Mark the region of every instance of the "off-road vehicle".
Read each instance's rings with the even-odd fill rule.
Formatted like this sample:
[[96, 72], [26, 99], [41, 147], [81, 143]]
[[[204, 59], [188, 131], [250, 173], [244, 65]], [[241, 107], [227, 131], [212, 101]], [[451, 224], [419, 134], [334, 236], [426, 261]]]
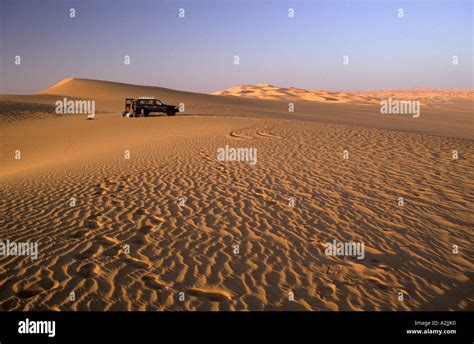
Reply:
[[168, 105], [164, 103], [160, 100], [155, 98], [147, 97], [141, 97], [137, 99], [130, 98], [126, 98], [125, 103], [125, 110], [122, 114], [122, 116], [132, 117], [147, 116], [151, 113], [165, 113], [169, 116], [174, 116], [180, 109], [176, 106], [172, 105]]

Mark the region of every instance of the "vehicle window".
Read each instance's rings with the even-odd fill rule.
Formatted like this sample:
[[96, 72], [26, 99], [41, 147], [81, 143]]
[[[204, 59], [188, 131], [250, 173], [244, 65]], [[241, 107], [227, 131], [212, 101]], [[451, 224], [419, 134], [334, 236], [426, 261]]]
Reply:
[[147, 104], [150, 105], [155, 105], [155, 101], [153, 100], [147, 100]]
[[139, 100], [138, 104], [139, 102], [139, 105], [145, 105], [146, 103], [146, 101], [144, 100]]

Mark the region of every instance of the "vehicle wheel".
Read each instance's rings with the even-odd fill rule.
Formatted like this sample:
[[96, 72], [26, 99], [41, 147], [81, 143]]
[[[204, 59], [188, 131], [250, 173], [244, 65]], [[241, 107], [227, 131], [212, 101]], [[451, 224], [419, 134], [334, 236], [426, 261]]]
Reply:
[[149, 113], [146, 109], [143, 113], [144, 118], [145, 117], [149, 116]]
[[176, 113], [173, 111], [168, 111], [167, 114], [169, 116], [174, 116]]

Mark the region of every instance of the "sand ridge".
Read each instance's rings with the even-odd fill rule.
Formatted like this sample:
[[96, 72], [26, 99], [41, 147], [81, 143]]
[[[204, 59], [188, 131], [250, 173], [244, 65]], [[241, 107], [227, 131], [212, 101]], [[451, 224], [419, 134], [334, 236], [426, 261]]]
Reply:
[[211, 92], [211, 94], [272, 100], [281, 100], [290, 101], [301, 100], [334, 104], [335, 103], [379, 104], [381, 100], [390, 98], [404, 100], [416, 100], [425, 105], [445, 105], [451, 103], [455, 103], [461, 101], [473, 103], [474, 99], [474, 89], [438, 88], [416, 88], [408, 89], [378, 90], [351, 92], [332, 92], [321, 90], [309, 90], [292, 87], [280, 87], [265, 83], [262, 84], [233, 86], [227, 90]]

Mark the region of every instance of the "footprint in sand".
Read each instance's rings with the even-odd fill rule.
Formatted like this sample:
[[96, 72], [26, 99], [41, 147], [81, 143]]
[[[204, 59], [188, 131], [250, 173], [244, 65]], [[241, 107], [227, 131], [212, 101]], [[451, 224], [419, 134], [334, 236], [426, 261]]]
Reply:
[[101, 190], [108, 191], [109, 189], [109, 188], [106, 184], [105, 182], [101, 182], [103, 183], [99, 183], [97, 186], [98, 189]]
[[384, 264], [379, 260], [375, 258], [372, 259], [371, 258], [369, 262], [377, 268], [385, 270], [394, 270], [391, 267]]
[[103, 226], [101, 222], [94, 220], [87, 220], [85, 224], [87, 228], [92, 229], [98, 229], [102, 227]]
[[103, 227], [103, 223], [99, 221], [100, 217], [100, 215], [93, 214], [86, 218], [85, 225], [87, 228], [92, 229], [98, 229]]
[[334, 266], [327, 266], [326, 274], [329, 275], [335, 276], [339, 275], [342, 271], [343, 270], [343, 266], [341, 265], [338, 265]]
[[200, 297], [204, 297], [212, 301], [218, 302], [223, 301], [228, 301], [232, 299], [232, 295], [230, 292], [223, 290], [214, 289], [202, 288], [191, 288], [187, 290], [188, 292], [191, 296]]
[[145, 209], [142, 209], [140, 208], [136, 210], [135, 213], [137, 215], [145, 215], [149, 212]]
[[331, 297], [335, 295], [336, 291], [336, 285], [331, 283], [329, 283], [318, 287], [318, 291], [320, 296], [322, 299], [326, 299]]
[[148, 217], [150, 221], [150, 222], [158, 224], [166, 223], [166, 219], [164, 219], [164, 218], [152, 215]]
[[91, 235], [91, 232], [87, 230], [83, 229], [81, 230], [79, 230], [71, 234], [70, 237], [76, 239], [82, 239], [87, 237]]
[[83, 265], [78, 269], [78, 274], [86, 278], [94, 277], [99, 275], [101, 271], [100, 267], [96, 264], [91, 262]]
[[252, 139], [252, 137], [246, 135], [235, 130], [233, 132], [232, 130], [229, 134], [230, 137], [241, 139]]
[[105, 246], [106, 248], [104, 253], [108, 256], [115, 256], [122, 252], [122, 247], [120, 247], [121, 242], [118, 239], [104, 235], [100, 235], [97, 240], [100, 244]]
[[144, 225], [136, 233], [134, 242], [137, 244], [142, 245], [150, 242], [150, 235], [159, 230], [159, 227], [158, 227], [154, 225]]
[[118, 239], [104, 235], [101, 235], [97, 240], [106, 245], [111, 246], [117, 245], [121, 243]]
[[283, 137], [274, 134], [268, 133], [264, 130], [261, 130], [256, 132], [258, 136], [268, 138], [273, 138], [280, 139]]
[[44, 278], [38, 282], [30, 284], [25, 286], [20, 283], [13, 286], [13, 291], [17, 297], [23, 299], [27, 299], [42, 293], [42, 292], [56, 288], [59, 284], [58, 282], [53, 280], [49, 278]]
[[140, 246], [147, 244], [149, 241], [149, 235], [144, 233], [139, 232], [134, 236], [133, 243]]
[[101, 183], [99, 183], [95, 186], [97, 191], [97, 192], [101, 192], [105, 193], [111, 190], [110, 189], [110, 188], [116, 185], [119, 181], [114, 179], [109, 179], [105, 178]]
[[151, 264], [148, 259], [144, 258], [142, 259], [138, 259], [128, 255], [124, 253], [122, 253], [121, 255], [120, 253], [120, 258], [128, 264], [132, 265], [138, 268], [147, 269], [151, 268]]
[[271, 196], [272, 192], [270, 192], [268, 193], [261, 189], [258, 188], [253, 191], [253, 192], [256, 197], [260, 199], [263, 199], [267, 204], [271, 205], [275, 205], [278, 203], [275, 198], [276, 198], [276, 195]]
[[109, 190], [109, 188], [104, 184], [106, 183], [98, 183], [94, 188], [94, 195], [98, 196], [106, 194]]
[[152, 233], [158, 230], [158, 228], [156, 226], [152, 225], [143, 225], [138, 231], [144, 235]]
[[367, 280], [368, 281], [372, 283], [377, 287], [380, 289], [389, 289], [390, 287], [390, 286], [381, 280], [375, 277], [368, 277]]
[[169, 286], [164, 282], [160, 280], [157, 276], [151, 275], [146, 275], [142, 277], [142, 279], [146, 286], [152, 289], [164, 290], [168, 290], [169, 288]]

